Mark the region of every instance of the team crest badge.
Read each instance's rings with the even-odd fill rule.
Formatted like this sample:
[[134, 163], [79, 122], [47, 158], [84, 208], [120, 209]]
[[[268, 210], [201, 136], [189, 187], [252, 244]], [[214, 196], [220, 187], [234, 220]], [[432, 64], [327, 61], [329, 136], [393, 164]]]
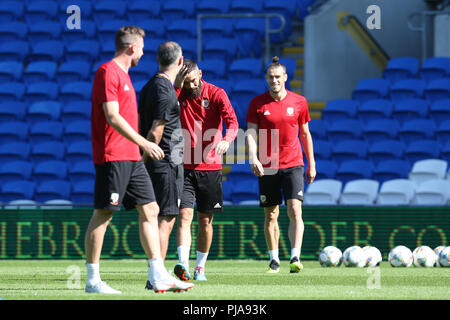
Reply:
[[287, 110], [287, 114], [289, 115], [293, 115], [294, 113], [294, 108], [292, 107], [288, 107]]
[[267, 202], [265, 201], [267, 200], [265, 195], [260, 195], [260, 201], [263, 203]]
[[111, 205], [118, 205], [119, 198], [119, 194], [117, 193], [111, 193], [110, 202]]
[[205, 99], [203, 99], [202, 104], [202, 105], [205, 109], [209, 107], [209, 100]]

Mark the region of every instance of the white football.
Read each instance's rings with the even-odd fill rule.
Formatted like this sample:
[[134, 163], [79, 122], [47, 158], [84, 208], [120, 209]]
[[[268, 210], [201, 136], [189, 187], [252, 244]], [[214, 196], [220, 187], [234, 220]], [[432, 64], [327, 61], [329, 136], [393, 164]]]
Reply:
[[409, 267], [412, 265], [413, 261], [413, 255], [410, 249], [402, 245], [393, 248], [390, 252], [388, 256], [389, 263], [394, 267]]
[[382, 260], [382, 256], [380, 251], [375, 247], [371, 246], [365, 246], [363, 248], [365, 259], [365, 266], [370, 267], [374, 267], [379, 266]]
[[364, 252], [361, 247], [357, 246], [351, 246], [344, 251], [343, 256], [343, 261], [345, 266], [348, 267], [364, 267], [366, 263], [365, 255]]
[[337, 267], [341, 265], [342, 261], [342, 257], [343, 255], [340, 249], [336, 247], [332, 246], [326, 246], [321, 252], [319, 256], [319, 262], [322, 267]]
[[439, 246], [437, 247], [433, 250], [436, 255], [436, 259], [435, 266], [437, 267], [441, 266], [439, 260], [440, 252], [446, 247], [444, 246]]
[[443, 267], [450, 267], [450, 246], [446, 246], [440, 253], [439, 258], [439, 264]]
[[413, 262], [414, 266], [419, 267], [432, 267], [435, 265], [436, 259], [436, 255], [435, 253], [430, 247], [426, 246], [418, 246], [413, 252]]

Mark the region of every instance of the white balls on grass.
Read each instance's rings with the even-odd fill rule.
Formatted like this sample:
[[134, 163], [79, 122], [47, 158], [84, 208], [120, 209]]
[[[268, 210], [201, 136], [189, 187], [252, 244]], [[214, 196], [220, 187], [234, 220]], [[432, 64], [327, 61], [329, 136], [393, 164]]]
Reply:
[[441, 250], [441, 251], [439, 255], [439, 262], [440, 266], [445, 267], [450, 267], [450, 246], [448, 246]]
[[388, 258], [390, 264], [394, 267], [409, 267], [412, 265], [413, 261], [413, 254], [410, 249], [402, 245], [401, 245], [394, 247], [390, 252]]
[[439, 260], [440, 252], [446, 247], [441, 245], [442, 246], [439, 246], [435, 248], [433, 249], [435, 250], [433, 250], [436, 255], [436, 260], [435, 265], [436, 267], [440, 267], [441, 266]]
[[343, 255], [340, 249], [336, 247], [332, 246], [326, 246], [320, 253], [319, 258], [319, 262], [322, 267], [338, 267], [341, 265], [342, 261], [342, 257]]
[[414, 266], [419, 267], [432, 267], [435, 265], [436, 261], [436, 255], [435, 253], [430, 247], [426, 246], [418, 246], [413, 252], [413, 262]]
[[343, 261], [345, 266], [348, 267], [364, 267], [366, 263], [365, 255], [363, 250], [361, 247], [357, 246], [351, 246], [344, 251], [343, 256]]
[[367, 267], [374, 267], [379, 266], [382, 260], [382, 256], [380, 251], [375, 247], [371, 246], [366, 246], [362, 248], [364, 253], [365, 265]]

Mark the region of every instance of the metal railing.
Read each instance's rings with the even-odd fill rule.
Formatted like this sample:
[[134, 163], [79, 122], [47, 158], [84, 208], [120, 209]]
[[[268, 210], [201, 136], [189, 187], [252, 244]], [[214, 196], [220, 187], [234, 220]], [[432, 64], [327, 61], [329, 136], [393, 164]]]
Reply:
[[[270, 35], [280, 33], [284, 30], [286, 23], [284, 16], [280, 14], [276, 13], [250, 13], [246, 14], [199, 14], [197, 17], [197, 57], [200, 62], [202, 59], [202, 40], [203, 42], [202, 33], [202, 19], [213, 18], [265, 18], [265, 61], [268, 61], [270, 58]], [[281, 26], [276, 29], [270, 29], [270, 18], [274, 17], [281, 19]]]

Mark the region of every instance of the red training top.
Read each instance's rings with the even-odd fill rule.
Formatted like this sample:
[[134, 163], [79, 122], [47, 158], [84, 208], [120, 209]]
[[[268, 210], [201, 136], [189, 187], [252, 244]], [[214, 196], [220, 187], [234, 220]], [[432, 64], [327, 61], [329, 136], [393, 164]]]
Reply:
[[120, 134], [112, 127], [107, 123], [103, 108], [103, 103], [108, 102], [117, 101], [119, 105], [119, 113], [131, 126], [134, 130], [138, 132], [138, 115], [136, 95], [135, 91], [128, 73], [121, 69], [114, 60], [110, 61], [101, 65], [96, 72], [93, 84], [92, 99], [92, 109], [91, 124], [92, 138], [93, 158], [94, 164], [101, 164], [112, 161], [137, 161], [141, 159], [139, 146], [129, 140]]
[[[277, 168], [281, 169], [299, 166], [304, 166], [303, 155], [299, 135], [300, 126], [310, 121], [310, 117], [306, 98], [302, 96], [287, 90], [287, 96], [280, 101], [277, 101], [272, 98], [269, 92], [257, 96], [251, 100], [246, 120], [259, 126], [259, 145], [260, 145], [258, 158], [264, 167]], [[276, 141], [271, 141], [278, 138], [278, 146]]]
[[[180, 105], [181, 112], [180, 115], [181, 125], [184, 131], [185, 144], [184, 153], [184, 168], [194, 170], [222, 170], [222, 156], [216, 155], [214, 149], [220, 141], [225, 140], [230, 143], [236, 138], [238, 131], [238, 121], [234, 110], [225, 91], [201, 79], [202, 82], [201, 93], [199, 97], [193, 98], [186, 96], [185, 91], [175, 87]], [[224, 121], [227, 129], [225, 136], [222, 139], [222, 121]]]

